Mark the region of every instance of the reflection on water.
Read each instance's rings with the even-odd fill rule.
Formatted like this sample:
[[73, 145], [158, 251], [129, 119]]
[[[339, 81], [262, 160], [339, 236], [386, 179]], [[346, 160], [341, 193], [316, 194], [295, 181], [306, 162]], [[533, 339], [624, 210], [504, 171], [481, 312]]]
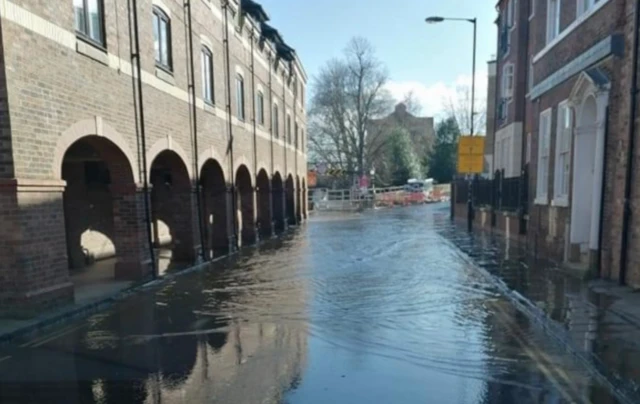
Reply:
[[[616, 402], [574, 357], [548, 338], [543, 331], [507, 301], [470, 261], [462, 258], [454, 242], [467, 236], [451, 227], [447, 209], [431, 206], [370, 212], [346, 217], [318, 217], [285, 238], [271, 241], [224, 262], [213, 264], [209, 270], [187, 275], [166, 286], [127, 299], [106, 312], [0, 352], [0, 402], [93, 403], [469, 403], [611, 403]], [[483, 261], [481, 247], [476, 260]]]

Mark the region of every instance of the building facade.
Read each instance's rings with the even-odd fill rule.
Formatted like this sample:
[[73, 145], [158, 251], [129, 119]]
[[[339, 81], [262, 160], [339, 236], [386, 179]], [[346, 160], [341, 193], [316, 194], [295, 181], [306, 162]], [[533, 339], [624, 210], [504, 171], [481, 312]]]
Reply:
[[487, 63], [488, 71], [487, 104], [486, 115], [488, 118], [486, 121], [485, 148], [484, 154], [485, 158], [484, 166], [485, 168], [485, 174], [491, 175], [494, 171], [494, 150], [495, 130], [496, 120], [491, 118], [496, 117], [496, 105], [498, 100], [497, 93], [497, 60], [492, 60]]
[[[526, 83], [525, 96], [517, 96], [525, 103], [521, 118], [526, 141], [513, 151], [513, 159], [523, 156], [516, 166], [529, 167], [528, 185], [529, 207], [526, 228], [527, 239], [536, 253], [592, 271], [602, 277], [640, 288], [640, 245], [638, 237], [638, 194], [634, 179], [638, 176], [637, 155], [633, 141], [638, 132], [637, 121], [638, 24], [639, 2], [630, 0], [504, 0], [498, 4], [500, 27], [511, 18], [521, 23], [527, 34], [519, 35], [518, 47], [525, 50], [514, 66], [516, 82]], [[516, 8], [519, 15], [511, 17], [503, 11]], [[519, 71], [524, 72], [525, 81], [517, 80]], [[503, 115], [496, 114], [498, 125]], [[498, 66], [498, 75], [505, 71]], [[501, 28], [499, 42], [503, 41]], [[495, 152], [500, 153], [497, 142]]]
[[173, 262], [191, 262], [206, 260], [302, 220], [306, 215], [306, 136], [305, 94], [307, 77], [295, 52], [269, 23], [265, 9], [251, 0], [8, 0], [0, 2], [1, 29], [0, 76], [0, 222], [3, 228], [0, 245], [0, 306], [34, 311], [45, 305], [74, 300], [73, 274], [97, 261], [113, 260], [113, 278], [139, 281], [158, 273], [158, 254], [167, 249]]

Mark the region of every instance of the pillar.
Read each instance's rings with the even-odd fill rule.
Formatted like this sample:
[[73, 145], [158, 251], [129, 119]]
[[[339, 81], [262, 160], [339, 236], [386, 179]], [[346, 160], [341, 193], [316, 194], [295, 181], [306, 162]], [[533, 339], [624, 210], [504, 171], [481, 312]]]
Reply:
[[70, 281], [67, 256], [63, 203], [64, 181], [52, 180], [0, 179], [0, 309], [7, 314], [21, 317], [36, 315], [39, 311], [72, 302], [74, 297], [73, 285]]
[[146, 195], [141, 187], [136, 185], [118, 185], [111, 185], [111, 192], [113, 197], [114, 221], [114, 241], [118, 258], [115, 267], [115, 279], [132, 280], [142, 280], [152, 276], [152, 265], [149, 246], [145, 200]]

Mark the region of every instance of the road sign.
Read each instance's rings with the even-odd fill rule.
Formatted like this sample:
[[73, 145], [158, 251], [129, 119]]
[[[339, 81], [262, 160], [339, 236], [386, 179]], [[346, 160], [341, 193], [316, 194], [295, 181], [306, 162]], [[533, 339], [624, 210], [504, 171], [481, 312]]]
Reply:
[[457, 171], [461, 174], [469, 174], [482, 173], [484, 170], [484, 143], [485, 139], [484, 136], [460, 136], [458, 146]]

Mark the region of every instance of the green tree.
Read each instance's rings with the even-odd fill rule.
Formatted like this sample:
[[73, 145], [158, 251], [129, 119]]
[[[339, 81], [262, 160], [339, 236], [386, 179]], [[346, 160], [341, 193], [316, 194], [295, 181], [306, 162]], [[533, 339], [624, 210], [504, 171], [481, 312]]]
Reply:
[[391, 184], [397, 186], [406, 184], [408, 179], [421, 176], [420, 169], [420, 165], [414, 151], [412, 142], [408, 131], [404, 129], [398, 128], [393, 131], [389, 139], [388, 162], [388, 170]]
[[456, 118], [451, 116], [438, 123], [436, 130], [436, 140], [434, 146], [423, 163], [429, 167], [428, 176], [439, 183], [447, 183], [451, 182], [456, 172], [456, 162], [457, 144], [460, 134], [460, 130]]

